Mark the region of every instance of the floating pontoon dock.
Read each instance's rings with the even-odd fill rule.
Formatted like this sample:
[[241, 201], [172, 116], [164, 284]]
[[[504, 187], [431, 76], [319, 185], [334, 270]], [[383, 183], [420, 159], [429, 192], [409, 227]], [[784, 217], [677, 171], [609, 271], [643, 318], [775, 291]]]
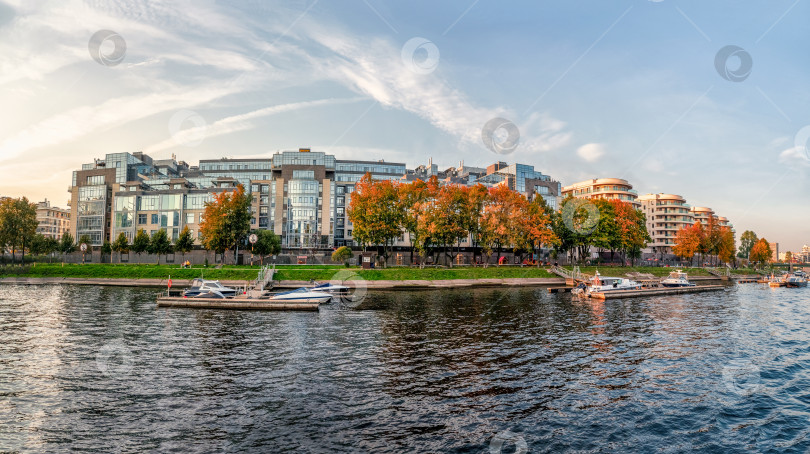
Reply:
[[273, 302], [268, 300], [245, 298], [188, 298], [162, 295], [158, 298], [157, 303], [158, 307], [175, 307], [188, 308], [221, 309], [256, 310], [311, 311], [319, 311], [319, 303], [287, 303]]
[[684, 287], [677, 287], [655, 288], [636, 290], [619, 290], [607, 292], [591, 293], [589, 298], [598, 299], [613, 299], [635, 297], [670, 295], [724, 290], [727, 286], [719, 285], [705, 285], [707, 286]]

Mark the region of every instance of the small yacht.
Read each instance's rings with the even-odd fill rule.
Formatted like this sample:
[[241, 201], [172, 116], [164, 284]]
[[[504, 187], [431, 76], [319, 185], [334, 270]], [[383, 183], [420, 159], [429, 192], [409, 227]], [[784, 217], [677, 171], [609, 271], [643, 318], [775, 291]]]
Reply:
[[201, 278], [197, 278], [192, 281], [192, 286], [183, 291], [183, 296], [187, 298], [205, 297], [216, 298], [229, 298], [234, 297], [239, 292], [235, 289], [223, 286], [218, 280], [206, 280]]
[[346, 286], [333, 284], [329, 282], [318, 284], [309, 289], [316, 292], [323, 292], [333, 294], [347, 294], [350, 288]]
[[677, 269], [670, 273], [669, 276], [661, 281], [661, 285], [664, 287], [693, 287], [697, 285], [689, 281], [686, 273], [679, 269]]
[[572, 291], [573, 294], [583, 295], [588, 296], [593, 293], [599, 293], [623, 290], [638, 290], [642, 289], [642, 284], [627, 278], [611, 277], [602, 277], [597, 270], [595, 276], [588, 283], [583, 283]]
[[798, 270], [792, 274], [787, 276], [785, 280], [785, 287], [807, 287], [808, 282], [807, 279], [807, 274], [800, 270]]
[[273, 294], [269, 298], [270, 301], [284, 303], [325, 303], [331, 300], [332, 296], [331, 294], [319, 291], [312, 291], [315, 290], [302, 287], [295, 290]]

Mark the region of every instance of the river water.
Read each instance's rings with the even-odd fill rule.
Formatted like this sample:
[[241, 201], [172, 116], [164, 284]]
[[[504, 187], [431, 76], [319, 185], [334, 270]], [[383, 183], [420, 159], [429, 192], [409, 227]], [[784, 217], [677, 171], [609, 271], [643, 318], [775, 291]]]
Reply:
[[154, 289], [71, 286], [0, 286], [0, 452], [57, 452], [75, 450], [103, 452], [449, 452], [453, 453], [542, 452], [806, 452], [810, 447], [810, 341], [810, 289], [772, 289], [756, 284], [741, 284], [722, 292], [599, 302], [581, 301], [537, 289], [368, 293], [358, 309], [334, 302], [316, 313], [156, 309]]

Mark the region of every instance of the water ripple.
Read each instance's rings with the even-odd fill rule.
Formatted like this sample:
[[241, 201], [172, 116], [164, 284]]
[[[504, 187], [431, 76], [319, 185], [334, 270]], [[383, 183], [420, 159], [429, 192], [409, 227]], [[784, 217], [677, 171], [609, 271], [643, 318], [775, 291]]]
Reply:
[[503, 453], [524, 442], [529, 452], [750, 452], [806, 452], [810, 447], [810, 347], [805, 330], [810, 320], [810, 289], [771, 289], [756, 285], [731, 286], [726, 292], [604, 302], [581, 301], [535, 289], [369, 293], [374, 310], [352, 310], [335, 303], [316, 313], [289, 313], [155, 309], [153, 289], [52, 286], [0, 286], [0, 452], [54, 452], [76, 450], [103, 452], [230, 452], [250, 450], [280, 452], [489, 452], [503, 443]]

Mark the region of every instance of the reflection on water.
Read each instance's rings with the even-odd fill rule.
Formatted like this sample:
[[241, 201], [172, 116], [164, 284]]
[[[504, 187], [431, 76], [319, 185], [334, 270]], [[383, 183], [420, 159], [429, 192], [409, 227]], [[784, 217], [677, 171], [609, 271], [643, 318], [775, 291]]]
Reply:
[[810, 307], [810, 289], [773, 289], [751, 284], [731, 287], [726, 292], [596, 302], [549, 294], [543, 289], [369, 292], [364, 311], [333, 304], [316, 313], [246, 312], [155, 308], [155, 290], [72, 286], [0, 286], [0, 451], [52, 452], [61, 450], [212, 452], [252, 450], [279, 452], [507, 452], [608, 451], [677, 452], [691, 450], [727, 452], [808, 450], [810, 344], [806, 337]]

